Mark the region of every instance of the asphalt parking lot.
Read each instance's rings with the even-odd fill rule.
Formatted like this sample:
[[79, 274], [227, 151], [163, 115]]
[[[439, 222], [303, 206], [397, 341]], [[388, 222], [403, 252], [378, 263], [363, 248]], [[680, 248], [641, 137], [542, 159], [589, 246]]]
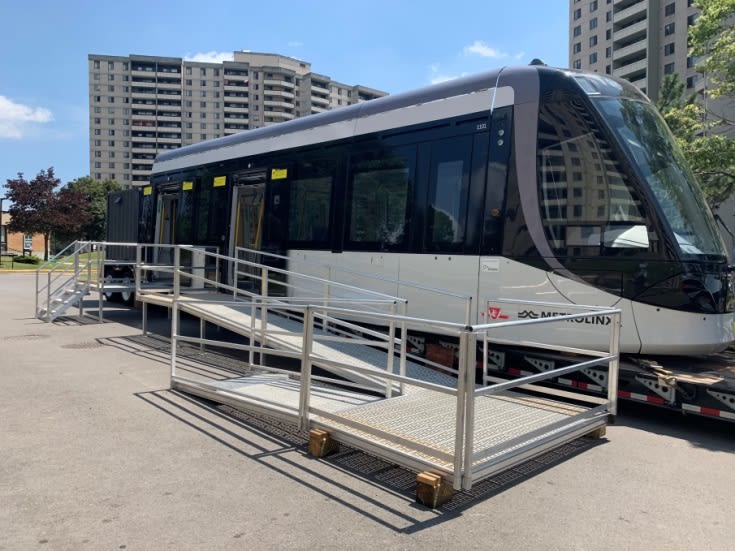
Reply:
[[0, 550], [49, 549], [445, 549], [604, 550], [608, 549], [731, 550], [735, 536], [732, 503], [735, 495], [735, 425], [623, 403], [617, 421], [600, 441], [580, 440], [481, 483], [435, 511], [414, 503], [414, 474], [348, 448], [321, 460], [307, 455], [304, 436], [290, 425], [234, 412], [169, 390], [166, 313], [154, 313], [152, 336], [142, 337], [140, 310], [116, 308], [105, 313], [106, 323], [71, 317], [48, 325], [33, 316], [35, 279], [31, 274], [0, 274]]

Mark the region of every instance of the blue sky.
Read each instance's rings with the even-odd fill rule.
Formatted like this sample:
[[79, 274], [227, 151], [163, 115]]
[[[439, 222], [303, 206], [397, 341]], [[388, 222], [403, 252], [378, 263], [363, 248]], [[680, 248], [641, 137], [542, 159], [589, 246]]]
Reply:
[[124, 55], [137, 54], [195, 58], [220, 58], [237, 50], [277, 53], [310, 62], [314, 71], [348, 84], [360, 84], [393, 93], [410, 90], [443, 80], [505, 65], [526, 64], [536, 56], [553, 66], [568, 66], [568, 0], [371, 0], [365, 3], [285, 0], [266, 2], [247, 0], [0, 0], [0, 186], [21, 171], [30, 180], [41, 170], [52, 166], [63, 183], [89, 174], [88, 143], [88, 91], [87, 54]]

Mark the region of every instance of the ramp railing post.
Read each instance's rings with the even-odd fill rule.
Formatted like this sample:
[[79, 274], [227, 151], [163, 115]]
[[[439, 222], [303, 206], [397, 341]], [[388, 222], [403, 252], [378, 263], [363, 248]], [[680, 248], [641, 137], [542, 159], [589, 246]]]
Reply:
[[304, 313], [303, 339], [302, 346], [301, 373], [300, 398], [299, 407], [299, 426], [300, 430], [308, 430], [309, 424], [310, 393], [311, 379], [311, 358], [313, 334], [314, 313], [311, 306], [307, 306]]
[[[396, 325], [395, 319], [396, 311], [396, 305], [395, 301], [391, 304], [390, 311], [391, 319], [389, 325], [388, 341], [386, 353], [387, 359], [386, 372], [392, 375], [394, 372], [395, 339]], [[392, 395], [393, 381], [390, 377], [386, 380], [385, 397], [389, 399]]]
[[462, 488], [467, 490], [471, 489], [473, 479], [472, 470], [474, 442], [475, 408], [475, 371], [476, 362], [477, 336], [473, 329], [468, 326], [465, 333], [464, 352], [460, 348], [460, 355], [464, 355], [464, 361], [465, 391], [466, 395], [465, 402], [465, 440], [463, 456], [464, 460], [464, 464], [462, 478]]
[[467, 332], [463, 330], [460, 334], [459, 353], [459, 370], [457, 383], [455, 421], [455, 439], [453, 469], [453, 486], [456, 491], [462, 489], [462, 474], [466, 413], [467, 390], [466, 363], [466, 348]]
[[612, 315], [613, 326], [611, 330], [610, 338], [609, 351], [610, 355], [614, 355], [614, 358], [609, 362], [608, 373], [608, 397], [610, 415], [614, 417], [617, 413], [618, 380], [619, 360], [620, 321], [621, 314], [619, 312]]
[[[402, 320], [400, 325], [401, 335], [399, 357], [399, 373], [402, 377], [406, 376], [407, 349], [408, 343], [407, 324], [405, 320], [407, 316], [407, 302], [404, 301], [401, 307], [403, 320]], [[405, 394], [405, 384], [402, 380], [400, 383], [400, 390], [401, 394]]]
[[174, 297], [174, 301], [178, 300], [180, 292], [180, 270], [181, 250], [179, 246], [174, 246], [174, 263], [173, 267], [174, 275], [174, 286], [173, 291]]
[[178, 340], [179, 320], [178, 300], [174, 299], [172, 303], [171, 339], [171, 370], [170, 374], [172, 380], [176, 375], [177, 345]]

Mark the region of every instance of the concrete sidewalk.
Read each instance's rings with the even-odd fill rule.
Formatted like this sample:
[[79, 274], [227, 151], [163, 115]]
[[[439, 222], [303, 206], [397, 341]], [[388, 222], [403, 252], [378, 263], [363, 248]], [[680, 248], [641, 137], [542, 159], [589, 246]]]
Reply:
[[[0, 550], [47, 549], [420, 549], [687, 549], [730, 550], [735, 539], [732, 505], [735, 488], [735, 426], [623, 405], [618, 421], [600, 442], [581, 440], [480, 484], [435, 511], [414, 504], [415, 474], [349, 449], [323, 460], [307, 456], [304, 438], [292, 426], [215, 407], [168, 390], [168, 348], [164, 337], [141, 337], [140, 311], [122, 309], [105, 313], [105, 324], [69, 318], [49, 325], [33, 318], [34, 275], [0, 274]], [[166, 335], [169, 325], [164, 313], [150, 327]]]

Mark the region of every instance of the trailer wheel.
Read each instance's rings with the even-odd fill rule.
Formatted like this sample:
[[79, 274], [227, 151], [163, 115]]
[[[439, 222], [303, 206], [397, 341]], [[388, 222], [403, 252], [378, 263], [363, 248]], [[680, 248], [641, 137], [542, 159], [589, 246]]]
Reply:
[[[104, 296], [107, 301], [110, 302], [118, 303], [122, 302], [123, 298], [122, 297], [122, 293], [118, 292], [104, 292]], [[108, 274], [105, 278], [105, 284], [110, 283], [114, 280], [111, 274]]]

